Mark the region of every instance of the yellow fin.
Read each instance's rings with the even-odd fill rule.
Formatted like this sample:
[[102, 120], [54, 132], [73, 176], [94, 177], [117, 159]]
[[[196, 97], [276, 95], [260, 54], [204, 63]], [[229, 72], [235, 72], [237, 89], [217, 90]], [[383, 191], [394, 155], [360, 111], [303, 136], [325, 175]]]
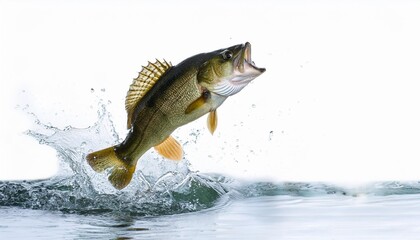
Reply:
[[189, 105], [185, 111], [186, 114], [188, 114], [199, 108], [203, 106], [211, 96], [209, 91], [208, 90], [204, 90], [201, 96]]
[[212, 136], [215, 131], [217, 127], [217, 122], [218, 118], [217, 117], [217, 113], [215, 109], [214, 111], [210, 111], [208, 117], [207, 122], [207, 126], [211, 134], [212, 134]]
[[134, 111], [138, 103], [142, 98], [153, 86], [168, 69], [172, 67], [171, 63], [166, 62], [166, 60], [160, 61], [156, 59], [155, 63], [148, 62], [148, 66], [143, 66], [141, 71], [138, 77], [134, 79], [130, 87], [126, 97], [125, 103], [125, 107], [128, 115], [127, 120], [127, 130], [131, 127]]
[[126, 166], [120, 166], [118, 167], [114, 167], [108, 179], [111, 183], [116, 189], [120, 190], [126, 187], [131, 181], [133, 174], [135, 170], [135, 166], [130, 167]]
[[181, 144], [171, 136], [168, 137], [168, 138], [158, 145], [154, 147], [157, 152], [164, 157], [171, 160], [181, 160], [183, 156], [183, 152]]
[[114, 147], [110, 147], [99, 151], [88, 154], [86, 158], [90, 166], [97, 172], [101, 172], [106, 169], [111, 168], [111, 173], [108, 179], [115, 188], [120, 190], [127, 186], [130, 182], [133, 174], [135, 170], [135, 166], [130, 166], [125, 163], [120, 159], [119, 159], [114, 150]]

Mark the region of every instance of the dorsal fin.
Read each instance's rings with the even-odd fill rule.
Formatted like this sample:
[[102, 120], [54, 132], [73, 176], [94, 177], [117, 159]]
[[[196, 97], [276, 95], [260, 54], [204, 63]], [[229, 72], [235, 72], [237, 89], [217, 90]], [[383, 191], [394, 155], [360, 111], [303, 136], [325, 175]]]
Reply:
[[127, 93], [125, 104], [125, 107], [128, 115], [127, 120], [127, 126], [128, 130], [131, 127], [134, 116], [133, 115], [135, 109], [138, 103], [142, 98], [153, 86], [168, 69], [172, 66], [171, 63], [166, 62], [166, 60], [160, 61], [156, 59], [155, 63], [148, 62], [148, 66], [143, 66], [141, 71], [138, 77], [134, 79]]

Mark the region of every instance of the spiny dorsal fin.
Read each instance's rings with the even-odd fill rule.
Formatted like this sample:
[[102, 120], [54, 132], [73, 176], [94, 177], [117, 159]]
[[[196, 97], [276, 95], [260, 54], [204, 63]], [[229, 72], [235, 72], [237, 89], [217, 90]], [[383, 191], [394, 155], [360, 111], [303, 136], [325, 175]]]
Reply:
[[125, 106], [128, 115], [127, 122], [127, 128], [130, 128], [132, 123], [134, 110], [138, 103], [142, 98], [153, 86], [168, 69], [172, 66], [171, 63], [166, 62], [166, 60], [160, 61], [156, 59], [155, 63], [148, 62], [148, 66], [143, 66], [141, 71], [138, 77], [134, 79], [130, 87], [126, 97]]
[[154, 147], [157, 152], [164, 157], [171, 160], [181, 160], [183, 156], [183, 152], [181, 144], [171, 136], [168, 137], [168, 138], [158, 145]]

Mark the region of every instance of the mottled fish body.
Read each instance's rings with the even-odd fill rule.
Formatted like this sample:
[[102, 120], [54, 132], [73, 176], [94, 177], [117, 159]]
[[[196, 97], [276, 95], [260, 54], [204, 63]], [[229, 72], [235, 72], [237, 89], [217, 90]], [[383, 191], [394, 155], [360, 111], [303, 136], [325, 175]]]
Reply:
[[189, 58], [174, 66], [167, 62], [158, 60], [145, 66], [130, 86], [126, 99], [126, 108], [128, 115], [127, 126], [130, 130], [125, 140], [118, 145], [88, 154], [86, 158], [91, 167], [97, 172], [101, 172], [107, 169], [112, 169], [108, 179], [115, 188], [121, 189], [128, 185], [135, 170], [138, 159], [150, 148], [155, 147], [156, 151], [166, 158], [174, 160], [182, 160], [183, 152], [181, 146], [171, 135], [174, 130], [208, 113], [208, 127], [212, 134], [217, 127], [217, 118], [216, 109], [230, 96], [235, 94], [245, 87], [248, 83], [265, 71], [265, 69], [256, 67], [251, 58], [251, 47], [249, 43], [245, 43], [207, 53], [198, 54]]

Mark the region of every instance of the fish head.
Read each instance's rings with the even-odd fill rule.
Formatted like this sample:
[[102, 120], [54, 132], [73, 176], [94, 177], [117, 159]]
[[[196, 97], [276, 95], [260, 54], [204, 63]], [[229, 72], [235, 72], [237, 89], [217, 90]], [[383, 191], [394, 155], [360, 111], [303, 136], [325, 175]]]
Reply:
[[201, 65], [198, 74], [198, 80], [200, 85], [201, 85], [211, 92], [226, 97], [231, 96], [239, 92], [253, 80], [264, 72], [265, 72], [265, 68], [260, 68], [255, 65], [251, 58], [251, 44], [247, 41], [245, 44], [241, 44], [209, 53], [209, 59]]

